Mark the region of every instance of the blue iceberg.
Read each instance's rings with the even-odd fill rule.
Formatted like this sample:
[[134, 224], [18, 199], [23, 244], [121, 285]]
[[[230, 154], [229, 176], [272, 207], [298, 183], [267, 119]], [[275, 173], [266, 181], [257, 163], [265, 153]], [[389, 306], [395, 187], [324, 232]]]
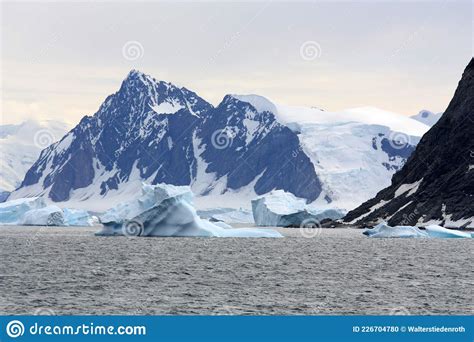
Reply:
[[50, 205], [39, 209], [33, 209], [26, 212], [22, 217], [18, 223], [20, 225], [25, 225], [48, 226], [65, 226], [65, 220], [63, 212], [60, 208], [54, 205]]
[[22, 198], [0, 203], [0, 225], [27, 225], [50, 226], [89, 226], [93, 225], [93, 218], [89, 215], [87, 211], [74, 209], [62, 209], [54, 205], [48, 205], [44, 198], [38, 197]]
[[307, 205], [305, 199], [299, 198], [290, 193], [280, 190], [276, 190], [252, 200], [252, 209], [254, 218], [256, 225], [261, 226], [290, 227], [300, 227], [307, 222], [311, 222], [318, 223], [326, 219], [336, 220], [344, 217], [345, 211], [333, 208], [318, 210]]
[[396, 226], [392, 227], [387, 224], [383, 222], [371, 229], [367, 229], [362, 233], [372, 238], [425, 238], [429, 237], [427, 233], [413, 226]]
[[215, 224], [199, 217], [192, 203], [193, 194], [188, 186], [176, 186], [165, 184], [151, 185], [143, 184], [141, 196], [137, 198], [121, 204], [111, 209], [101, 216], [100, 220], [104, 227], [97, 235], [153, 236], [166, 237], [283, 237], [280, 233], [272, 230], [247, 228], [234, 229], [227, 225]]
[[390, 227], [387, 223], [383, 222], [371, 229], [367, 229], [362, 233], [372, 238], [471, 238], [472, 236], [470, 233], [449, 229], [436, 225], [430, 225], [425, 227], [424, 230], [418, 228], [414, 226], [398, 226]]
[[438, 225], [430, 225], [425, 227], [425, 229], [429, 237], [438, 238], [472, 238], [472, 235], [468, 232], [464, 232], [445, 228]]
[[46, 207], [47, 205], [44, 199], [39, 197], [33, 197], [31, 198], [22, 198], [1, 203], [0, 204], [0, 224], [5, 225], [19, 225], [27, 211], [39, 209]]

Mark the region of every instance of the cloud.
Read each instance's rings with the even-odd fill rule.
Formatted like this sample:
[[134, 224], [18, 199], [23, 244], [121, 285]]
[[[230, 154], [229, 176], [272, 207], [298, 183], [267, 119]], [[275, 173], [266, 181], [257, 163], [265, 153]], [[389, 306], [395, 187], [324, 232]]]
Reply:
[[[257, 93], [283, 103], [295, 105], [312, 105], [333, 110], [366, 105], [378, 106], [393, 111], [412, 114], [423, 108], [441, 112], [446, 107], [463, 69], [471, 55], [472, 35], [469, 3], [449, 2], [438, 3], [424, 2], [345, 2], [289, 3], [285, 2], [257, 3], [167, 3], [79, 3], [43, 3], [3, 3], [2, 122], [17, 122], [29, 117], [64, 119], [76, 122], [83, 116], [94, 114], [107, 95], [116, 91], [130, 69], [136, 68], [153, 76], [189, 88], [216, 105], [228, 93]], [[320, 49], [318, 58], [301, 58], [301, 45], [308, 41], [317, 43]], [[138, 42], [141, 49], [140, 58], [123, 58], [123, 46], [130, 41]]]

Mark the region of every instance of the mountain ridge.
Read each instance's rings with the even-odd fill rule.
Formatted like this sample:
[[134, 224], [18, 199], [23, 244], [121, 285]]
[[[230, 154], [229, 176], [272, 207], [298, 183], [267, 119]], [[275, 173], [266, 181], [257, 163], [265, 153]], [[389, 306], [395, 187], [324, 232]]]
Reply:
[[[97, 191], [101, 196], [119, 188], [119, 184], [138, 178], [153, 183], [167, 183], [177, 185], [188, 185], [196, 182], [207, 185], [200, 190], [202, 194], [210, 193], [216, 186], [216, 181], [221, 179], [226, 182], [221, 191], [238, 189], [255, 181], [254, 189], [256, 194], [261, 194], [277, 187], [313, 201], [319, 193], [317, 177], [308, 158], [303, 155], [292, 157], [291, 153], [299, 148], [298, 138], [291, 130], [279, 124], [271, 113], [258, 113], [250, 104], [236, 100], [227, 95], [218, 107], [214, 107], [191, 91], [185, 88], [178, 88], [170, 83], [156, 80], [137, 71], [133, 71], [128, 74], [117, 93], [108, 96], [95, 115], [84, 117], [76, 127], [60, 141], [44, 150], [38, 160], [27, 173], [21, 187], [13, 196], [23, 196], [27, 194], [46, 195], [54, 202], [68, 201], [72, 191], [99, 184], [100, 188], [82, 196], [85, 200]], [[224, 132], [223, 138], [231, 138], [234, 145], [219, 147], [217, 141], [212, 141], [215, 132]], [[204, 160], [206, 171], [199, 173], [206, 179], [198, 179], [198, 158]], [[271, 146], [280, 146], [278, 155], [271, 157]], [[280, 165], [277, 159], [286, 159], [292, 162]], [[315, 187], [306, 187], [307, 179], [314, 183]], [[283, 173], [291, 175], [293, 182], [286, 180]], [[196, 156], [195, 152], [200, 148], [206, 149]], [[239, 137], [227, 137], [227, 131]], [[31, 185], [42, 185], [31, 190]], [[306, 170], [303, 176], [298, 169]], [[247, 151], [250, 145], [253, 151]]]
[[[11, 198], [45, 196], [55, 202], [84, 202], [97, 203], [102, 199], [133, 192], [133, 184], [145, 181], [152, 184], [165, 183], [176, 185], [191, 185], [197, 196], [223, 197], [245, 194], [245, 203], [253, 197], [275, 189], [281, 189], [319, 205], [334, 205], [338, 203], [347, 208], [373, 195], [391, 174], [403, 164], [419, 138], [400, 133], [407, 140], [401, 148], [394, 144], [396, 132], [385, 126], [363, 122], [356, 122], [359, 114], [349, 113], [338, 114], [341, 120], [328, 119], [333, 113], [304, 108], [305, 120], [297, 127], [283, 117], [294, 109], [278, 105], [264, 98], [266, 107], [240, 95], [226, 95], [218, 106], [214, 106], [190, 90], [154, 78], [136, 70], [132, 70], [123, 81], [118, 91], [108, 96], [93, 116], [86, 116], [61, 140], [45, 149], [26, 175], [20, 188], [12, 194]], [[343, 202], [351, 188], [362, 185], [363, 191], [360, 197]], [[404, 122], [409, 119], [412, 132], [422, 132], [427, 126], [407, 118], [399, 118]], [[314, 112], [321, 122], [310, 122]], [[397, 126], [403, 126], [394, 115], [390, 115]], [[359, 150], [361, 161], [350, 155]], [[341, 180], [346, 180], [347, 186], [340, 186]], [[341, 148], [349, 151], [341, 154]]]

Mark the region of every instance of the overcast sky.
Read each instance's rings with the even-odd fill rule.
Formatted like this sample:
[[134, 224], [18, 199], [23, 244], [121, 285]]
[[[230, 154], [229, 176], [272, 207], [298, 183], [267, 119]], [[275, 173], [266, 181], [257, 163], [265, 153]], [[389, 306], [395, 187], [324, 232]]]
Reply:
[[304, 2], [300, 3], [280, 2], [135, 3], [124, 2], [104, 3], [2, 3], [2, 123], [16, 123], [28, 118], [65, 120], [75, 124], [82, 116], [94, 114], [107, 95], [116, 91], [131, 68], [136, 68], [156, 78], [187, 87], [215, 105], [228, 93], [258, 93], [282, 104], [313, 106], [331, 110], [370, 105], [412, 116], [424, 108], [438, 112], [445, 109], [472, 54], [473, 39], [472, 34], [473, 14], [471, 1], [463, 1], [424, 1]]

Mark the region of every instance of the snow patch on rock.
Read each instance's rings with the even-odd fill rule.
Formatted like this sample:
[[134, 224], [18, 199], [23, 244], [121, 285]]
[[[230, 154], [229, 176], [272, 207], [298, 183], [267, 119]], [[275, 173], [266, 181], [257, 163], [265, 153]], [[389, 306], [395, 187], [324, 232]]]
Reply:
[[235, 94], [231, 96], [243, 102], [246, 102], [250, 104], [259, 112], [263, 112], [267, 111], [275, 114], [277, 113], [277, 109], [275, 105], [265, 97], [253, 94], [247, 95], [235, 95]]
[[394, 197], [398, 197], [403, 194], [407, 192], [406, 197], [408, 197], [414, 194], [418, 189], [423, 180], [423, 178], [411, 184], [402, 184], [395, 192], [395, 193]]
[[179, 111], [179, 110], [184, 108], [177, 99], [171, 99], [173, 100], [163, 102], [158, 105], [159, 104], [150, 105], [150, 108], [157, 114], [174, 114]]

